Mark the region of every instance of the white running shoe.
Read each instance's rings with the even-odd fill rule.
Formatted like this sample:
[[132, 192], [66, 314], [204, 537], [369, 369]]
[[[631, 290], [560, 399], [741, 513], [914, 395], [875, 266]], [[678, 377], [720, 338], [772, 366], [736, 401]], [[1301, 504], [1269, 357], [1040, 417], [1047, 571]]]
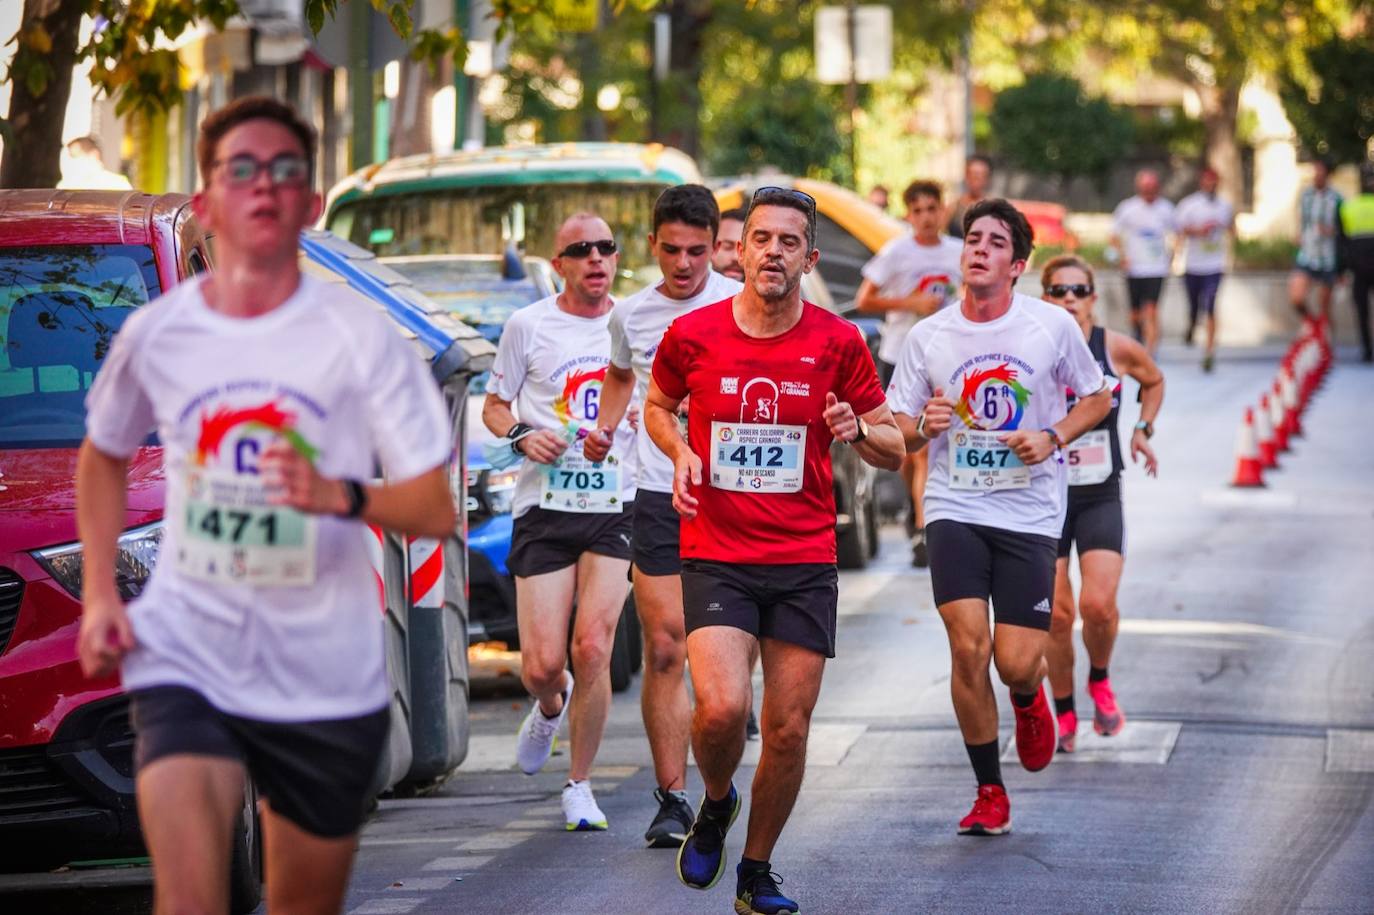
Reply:
[[525, 774], [532, 775], [540, 771], [551, 755], [556, 741], [557, 733], [567, 713], [573, 688], [573, 677], [571, 672], [567, 671], [562, 707], [558, 715], [553, 718], [546, 717], [540, 709], [538, 700], [534, 701], [530, 711], [522, 723], [517, 736], [516, 756], [519, 767]]
[[567, 831], [607, 830], [608, 826], [605, 815], [600, 809], [595, 800], [589, 781], [584, 780], [579, 782], [567, 782], [562, 793], [562, 806], [565, 818], [565, 827]]

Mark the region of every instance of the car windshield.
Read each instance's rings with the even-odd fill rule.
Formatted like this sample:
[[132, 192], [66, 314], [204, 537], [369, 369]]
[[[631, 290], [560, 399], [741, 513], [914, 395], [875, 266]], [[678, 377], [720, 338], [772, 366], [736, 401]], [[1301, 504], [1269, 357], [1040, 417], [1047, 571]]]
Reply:
[[499, 262], [494, 259], [463, 259], [424, 261], [386, 260], [387, 265], [408, 279], [427, 296], [465, 322], [481, 330], [491, 339], [514, 311], [542, 298], [544, 294], [532, 278], [506, 279], [501, 276]]
[[108, 352], [115, 333], [134, 309], [160, 294], [153, 251], [142, 245], [70, 245], [0, 248], [0, 448], [74, 447], [84, 435], [86, 393]]

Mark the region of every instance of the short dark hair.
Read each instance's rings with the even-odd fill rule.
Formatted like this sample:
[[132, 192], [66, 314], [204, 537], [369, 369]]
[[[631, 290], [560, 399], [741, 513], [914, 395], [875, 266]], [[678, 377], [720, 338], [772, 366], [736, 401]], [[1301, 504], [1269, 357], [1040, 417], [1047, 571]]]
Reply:
[[743, 207], [735, 207], [720, 212], [720, 221], [723, 222], [727, 220], [735, 220], [742, 223], [746, 221], [747, 217], [747, 210]]
[[82, 154], [89, 155], [91, 154], [100, 155], [101, 151], [97, 141], [91, 136], [82, 136], [70, 140], [66, 145], [69, 151], [75, 151], [79, 150]]
[[938, 183], [930, 180], [915, 180], [910, 183], [903, 192], [902, 198], [905, 205], [910, 207], [918, 197], [924, 196], [933, 198], [939, 204], [942, 200], [942, 188]]
[[658, 197], [654, 205], [652, 217], [652, 231], [656, 234], [663, 223], [676, 222], [709, 230], [713, 239], [718, 232], [721, 217], [718, 205], [712, 192], [701, 184], [686, 184], [668, 187]]
[[287, 128], [296, 137], [309, 164], [313, 180], [316, 145], [316, 135], [312, 126], [300, 117], [292, 106], [269, 96], [248, 96], [235, 101], [209, 115], [201, 125], [197, 148], [197, 158], [203, 184], [208, 185], [215, 164], [218, 143], [234, 127], [251, 120], [268, 120], [276, 122]]
[[965, 163], [966, 169], [968, 164], [976, 162], [982, 163], [988, 170], [990, 174], [993, 169], [993, 165], [992, 160], [988, 156], [981, 154], [972, 154], [967, 157]]
[[1025, 216], [1008, 201], [1002, 198], [986, 198], [973, 204], [964, 214], [962, 226], [963, 233], [966, 238], [973, 223], [984, 216], [990, 216], [1004, 223], [1011, 233], [1012, 239], [1013, 260], [1029, 260], [1034, 247], [1033, 232]]
[[763, 206], [781, 206], [793, 209], [804, 214], [807, 219], [806, 239], [808, 253], [816, 248], [816, 207], [814, 198], [804, 192], [791, 188], [770, 186], [760, 188], [753, 193], [745, 219], [746, 232], [750, 217], [756, 208]]

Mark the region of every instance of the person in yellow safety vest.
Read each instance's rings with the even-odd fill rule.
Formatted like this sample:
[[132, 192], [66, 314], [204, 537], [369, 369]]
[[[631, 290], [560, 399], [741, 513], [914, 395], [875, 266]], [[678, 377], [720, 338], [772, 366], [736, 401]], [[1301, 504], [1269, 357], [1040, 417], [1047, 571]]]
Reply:
[[1374, 162], [1367, 161], [1360, 168], [1361, 194], [1341, 203], [1337, 223], [1341, 261], [1353, 276], [1352, 289], [1362, 347], [1362, 361], [1366, 363], [1374, 362], [1374, 342], [1371, 338], [1371, 297], [1374, 293]]

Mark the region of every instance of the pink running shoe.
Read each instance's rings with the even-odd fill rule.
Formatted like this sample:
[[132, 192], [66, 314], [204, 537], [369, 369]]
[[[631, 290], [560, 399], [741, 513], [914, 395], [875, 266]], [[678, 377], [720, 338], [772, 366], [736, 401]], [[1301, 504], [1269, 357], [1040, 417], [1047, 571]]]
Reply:
[[1076, 735], [1078, 720], [1075, 711], [1071, 710], [1057, 715], [1058, 735], [1058, 752], [1071, 753], [1076, 750]]
[[1087, 689], [1095, 704], [1094, 719], [1093, 723], [1095, 732], [1102, 736], [1113, 736], [1119, 733], [1124, 726], [1126, 719], [1116, 700], [1108, 678], [1100, 681], [1087, 683]]

